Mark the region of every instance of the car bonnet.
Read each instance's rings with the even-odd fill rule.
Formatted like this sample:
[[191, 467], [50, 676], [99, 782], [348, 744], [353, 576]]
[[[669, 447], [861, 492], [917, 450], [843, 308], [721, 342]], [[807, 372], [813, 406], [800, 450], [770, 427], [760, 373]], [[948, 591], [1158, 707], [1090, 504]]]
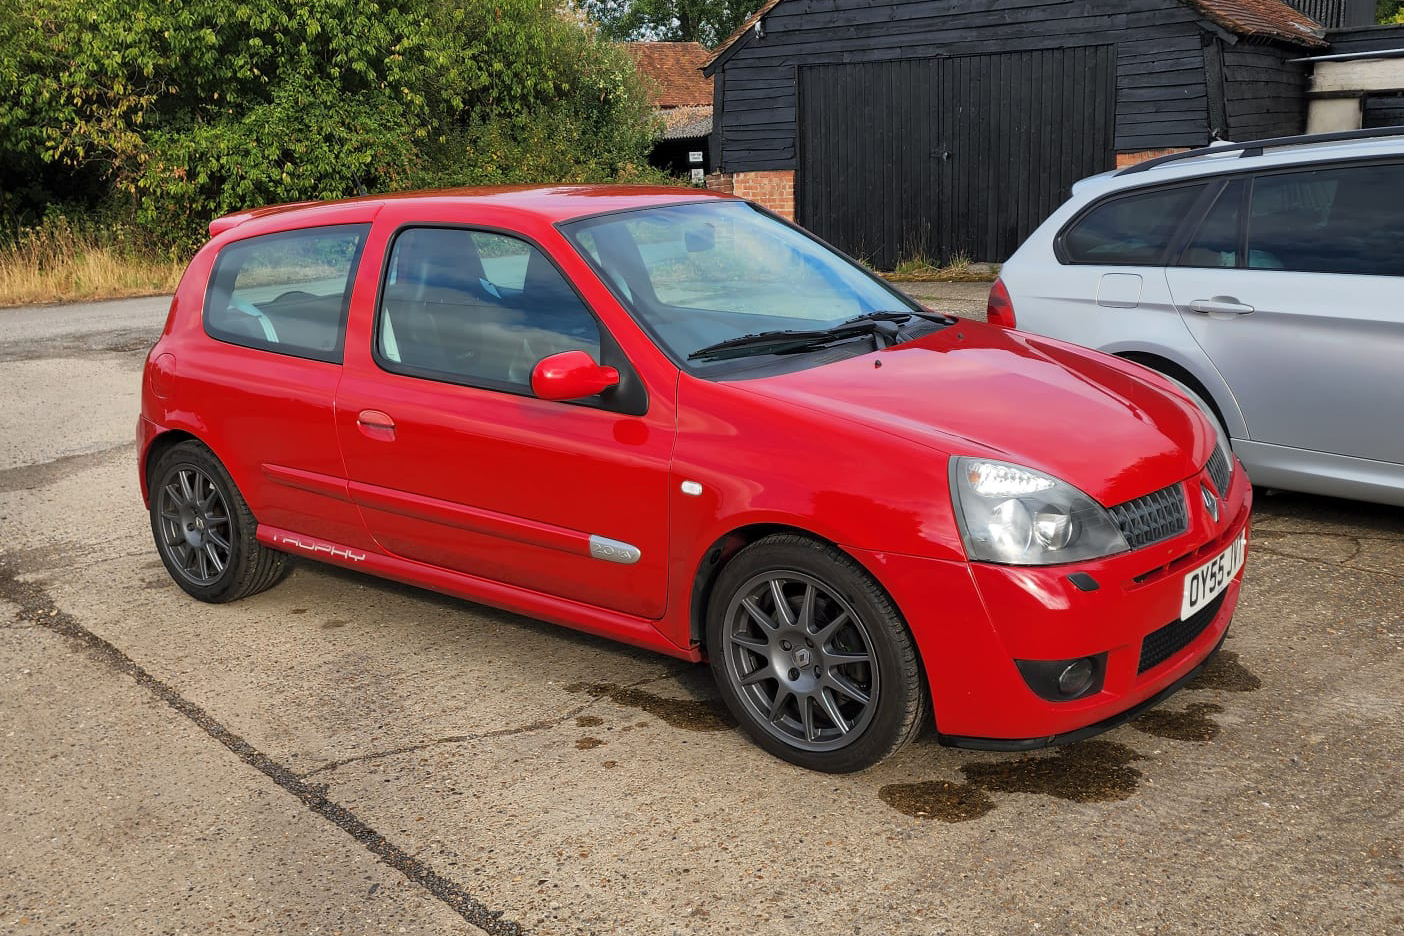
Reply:
[[876, 352], [805, 370], [739, 382], [747, 391], [903, 437], [948, 454], [995, 458], [1044, 471], [1072, 484], [1109, 507], [1188, 478], [1205, 464], [1215, 443], [1215, 434], [1199, 410], [1139, 366], [1064, 343], [974, 323], [962, 323], [926, 337]]

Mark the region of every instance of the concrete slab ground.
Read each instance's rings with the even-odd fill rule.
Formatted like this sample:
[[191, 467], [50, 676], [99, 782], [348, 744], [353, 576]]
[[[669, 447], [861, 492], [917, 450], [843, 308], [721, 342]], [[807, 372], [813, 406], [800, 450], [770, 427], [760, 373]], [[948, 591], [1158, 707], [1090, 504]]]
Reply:
[[[763, 754], [729, 724], [704, 670], [538, 622], [327, 567], [303, 564], [278, 588], [232, 606], [201, 606], [176, 589], [157, 560], [137, 488], [131, 439], [142, 353], [160, 330], [164, 300], [0, 312], [0, 384], [8, 403], [0, 422], [0, 934], [260, 932], [312, 933], [769, 934], [1391, 934], [1404, 929], [1404, 510], [1285, 494], [1259, 497], [1242, 603], [1223, 655], [1194, 685], [1135, 722], [1080, 745], [1022, 756], [942, 749], [928, 736], [880, 768], [845, 778], [806, 773]], [[984, 286], [955, 283], [964, 293], [924, 299], [937, 308], [984, 303]]]
[[950, 283], [911, 281], [900, 281], [893, 284], [898, 289], [935, 311], [984, 321], [989, 291], [991, 284], [987, 282], [954, 282]]

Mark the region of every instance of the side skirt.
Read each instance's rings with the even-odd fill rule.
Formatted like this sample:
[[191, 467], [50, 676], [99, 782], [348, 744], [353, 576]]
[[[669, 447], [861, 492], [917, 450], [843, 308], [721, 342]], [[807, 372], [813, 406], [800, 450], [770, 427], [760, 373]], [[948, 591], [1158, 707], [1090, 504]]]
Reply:
[[390, 579], [554, 623], [696, 663], [703, 656], [697, 647], [681, 647], [664, 637], [653, 621], [563, 599], [530, 590], [381, 553], [359, 550], [260, 524], [257, 533], [258, 541], [269, 548]]

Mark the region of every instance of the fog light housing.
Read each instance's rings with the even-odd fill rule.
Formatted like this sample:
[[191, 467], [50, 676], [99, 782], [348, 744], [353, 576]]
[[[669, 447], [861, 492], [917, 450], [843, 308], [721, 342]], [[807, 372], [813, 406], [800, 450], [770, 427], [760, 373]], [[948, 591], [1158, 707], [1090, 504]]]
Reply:
[[1091, 658], [1082, 658], [1070, 664], [1063, 670], [1058, 679], [1058, 689], [1061, 694], [1068, 697], [1076, 697], [1082, 695], [1090, 685], [1095, 674], [1095, 667]]
[[1104, 682], [1107, 653], [1062, 660], [1015, 660], [1016, 665], [1029, 688], [1042, 699], [1053, 702], [1068, 702], [1087, 697], [1101, 691]]

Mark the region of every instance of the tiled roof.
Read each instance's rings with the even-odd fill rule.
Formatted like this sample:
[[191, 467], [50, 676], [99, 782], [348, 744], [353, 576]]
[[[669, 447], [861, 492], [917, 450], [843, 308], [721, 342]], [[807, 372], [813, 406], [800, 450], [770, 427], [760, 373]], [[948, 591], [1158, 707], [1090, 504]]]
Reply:
[[[1251, 37], [1279, 40], [1306, 46], [1327, 46], [1323, 36], [1324, 26], [1281, 0], [1182, 0], [1200, 11], [1213, 22], [1234, 33]], [[702, 64], [707, 67], [719, 58], [764, 16], [783, 0], [767, 0], [730, 36], [714, 48]]]
[[1324, 27], [1312, 18], [1280, 0], [1184, 0], [1204, 13], [1210, 20], [1234, 33], [1251, 37], [1278, 40], [1306, 46], [1325, 46]]
[[694, 139], [707, 136], [711, 133], [713, 109], [711, 105], [678, 107], [663, 111], [664, 129], [657, 139], [668, 140]]
[[705, 59], [703, 65], [710, 65], [738, 40], [760, 19], [778, 4], [782, 0], [766, 0], [751, 16], [747, 18], [739, 28], [723, 41], [717, 45]]
[[711, 105], [713, 101], [712, 80], [702, 75], [700, 69], [708, 57], [707, 50], [697, 43], [679, 42], [636, 42], [624, 44], [640, 72], [657, 84], [655, 103], [658, 107], [672, 107], [692, 105]]

